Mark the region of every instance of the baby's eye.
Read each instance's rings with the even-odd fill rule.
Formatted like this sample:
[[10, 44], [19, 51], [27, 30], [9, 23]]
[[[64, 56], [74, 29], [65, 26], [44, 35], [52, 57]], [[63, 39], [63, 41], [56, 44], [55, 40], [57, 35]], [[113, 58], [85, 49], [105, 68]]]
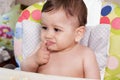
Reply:
[[44, 30], [47, 30], [48, 28], [44, 26], [42, 26], [43, 31]]
[[60, 29], [56, 28], [54, 28], [55, 33], [56, 32], [61, 31]]

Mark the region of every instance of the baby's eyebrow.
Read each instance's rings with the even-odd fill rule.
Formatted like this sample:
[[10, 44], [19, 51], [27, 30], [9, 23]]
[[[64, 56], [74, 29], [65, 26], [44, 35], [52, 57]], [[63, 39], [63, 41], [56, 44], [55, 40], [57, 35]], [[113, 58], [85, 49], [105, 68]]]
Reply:
[[53, 25], [53, 27], [57, 27], [58, 28], [63, 29], [63, 27], [58, 25]]

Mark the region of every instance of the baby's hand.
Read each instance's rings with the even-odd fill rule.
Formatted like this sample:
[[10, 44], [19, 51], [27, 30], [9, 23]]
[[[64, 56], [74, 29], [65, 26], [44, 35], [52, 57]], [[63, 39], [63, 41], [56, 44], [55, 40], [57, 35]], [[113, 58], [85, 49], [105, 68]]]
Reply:
[[26, 59], [21, 62], [21, 70], [26, 71], [36, 72], [39, 66], [44, 64], [48, 63], [50, 55], [50, 53], [47, 49], [47, 47], [45, 43], [41, 43], [43, 44], [39, 45], [39, 47], [37, 47], [37, 48], [32, 54], [27, 57], [26, 58]]
[[46, 44], [47, 43], [41, 43], [41, 44], [40, 48], [38, 48], [35, 54], [36, 54], [36, 59], [37, 57], [36, 61], [38, 65], [42, 65], [48, 63], [50, 56], [50, 51], [48, 51]]

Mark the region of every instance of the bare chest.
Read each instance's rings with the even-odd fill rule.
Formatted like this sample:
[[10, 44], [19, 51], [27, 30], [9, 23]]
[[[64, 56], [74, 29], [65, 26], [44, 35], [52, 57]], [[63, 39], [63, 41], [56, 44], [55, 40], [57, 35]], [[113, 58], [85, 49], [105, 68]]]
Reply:
[[39, 73], [47, 74], [60, 75], [66, 76], [79, 77], [83, 77], [83, 63], [82, 59], [79, 59], [79, 57], [73, 56], [60, 57], [56, 57], [54, 56], [52, 57], [51, 57], [48, 63], [39, 67]]

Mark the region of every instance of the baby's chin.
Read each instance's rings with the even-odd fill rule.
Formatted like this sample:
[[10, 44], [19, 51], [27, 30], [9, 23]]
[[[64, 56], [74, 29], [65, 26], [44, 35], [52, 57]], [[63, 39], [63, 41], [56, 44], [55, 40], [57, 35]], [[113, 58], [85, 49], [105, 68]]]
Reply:
[[61, 51], [61, 50], [53, 48], [48, 48], [50, 47], [46, 48], [52, 53], [56, 53]]
[[59, 52], [59, 50], [53, 49], [49, 49], [48, 47], [48, 50], [52, 53]]

